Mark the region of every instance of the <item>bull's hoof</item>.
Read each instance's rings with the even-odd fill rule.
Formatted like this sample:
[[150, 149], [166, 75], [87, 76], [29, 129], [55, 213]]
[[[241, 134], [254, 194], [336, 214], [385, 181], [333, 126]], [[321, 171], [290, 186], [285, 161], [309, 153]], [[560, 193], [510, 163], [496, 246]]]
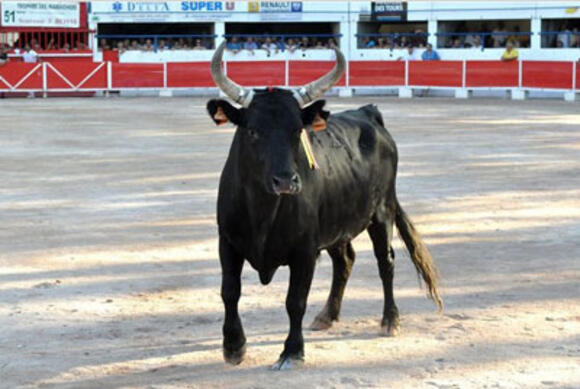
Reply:
[[232, 351], [232, 350], [223, 349], [224, 360], [228, 363], [232, 365], [236, 365], [240, 364], [243, 360], [246, 352], [246, 345], [243, 345], [240, 349]]
[[400, 327], [399, 321], [398, 319], [390, 321], [388, 324], [382, 324], [381, 327], [379, 334], [380, 336], [389, 337], [395, 337], [399, 335], [401, 330]]
[[317, 331], [326, 330], [332, 327], [332, 320], [324, 316], [323, 316], [318, 315], [314, 320], [310, 326], [310, 330]]
[[278, 361], [273, 364], [270, 369], [275, 371], [288, 370], [296, 370], [304, 365], [304, 357], [300, 356], [294, 356], [288, 355], [290, 356], [281, 356]]

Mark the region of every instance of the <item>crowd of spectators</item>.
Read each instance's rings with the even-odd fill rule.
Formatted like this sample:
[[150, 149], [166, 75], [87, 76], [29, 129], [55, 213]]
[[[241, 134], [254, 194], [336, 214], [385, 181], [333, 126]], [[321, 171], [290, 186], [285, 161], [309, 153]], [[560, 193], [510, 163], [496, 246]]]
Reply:
[[508, 29], [503, 21], [498, 22], [489, 24], [485, 22], [479, 27], [467, 27], [462, 22], [452, 33], [440, 34], [439, 43], [439, 47], [450, 48], [470, 48], [481, 49], [482, 47], [489, 48], [503, 48], [510, 41], [517, 47], [525, 48], [530, 47], [530, 32], [522, 32], [520, 26], [515, 26]]
[[406, 48], [410, 46], [421, 48], [426, 47], [427, 41], [427, 34], [421, 29], [417, 29], [412, 33], [396, 33], [374, 34], [366, 35], [362, 33], [359, 42], [358, 47], [368, 49], [397, 49]]
[[131, 39], [109, 39], [101, 38], [99, 41], [99, 50], [113, 50], [118, 51], [121, 53], [128, 50], [149, 51], [182, 50], [206, 50], [213, 49], [213, 38], [208, 39], [202, 38], [187, 37], [187, 38], [160, 38], [157, 41], [157, 47], [155, 47], [155, 39], [151, 38]]
[[[244, 51], [248, 51], [252, 53], [258, 50], [264, 50], [269, 54], [287, 51], [292, 52], [296, 50], [317, 49], [325, 49], [333, 47], [338, 43], [332, 38], [316, 38], [306, 37], [285, 39], [280, 37], [270, 36], [242, 37], [233, 36], [227, 40], [226, 49], [234, 54]], [[155, 47], [155, 40], [151, 38], [135, 39], [107, 39], [103, 38], [99, 40], [99, 50], [115, 50], [121, 53], [128, 50], [149, 51], [180, 50], [209, 50], [214, 49], [213, 42], [213, 38], [206, 39], [202, 38], [182, 38], [172, 39], [159, 36], [157, 43], [157, 47]]]
[[88, 46], [85, 42], [78, 40], [74, 43], [66, 41], [58, 44], [54, 38], [52, 38], [43, 43], [39, 43], [36, 38], [32, 38], [28, 41], [17, 41], [12, 46], [6, 43], [0, 43], [0, 50], [4, 50], [6, 52], [11, 52], [18, 54], [25, 52], [27, 47], [37, 53], [49, 51], [72, 52], [84, 50], [89, 50]]
[[234, 54], [238, 53], [245, 50], [253, 53], [257, 50], [264, 50], [269, 55], [275, 53], [287, 51], [291, 53], [297, 50], [318, 49], [327, 49], [335, 47], [337, 43], [334, 38], [318, 38], [305, 36], [300, 38], [283, 38], [266, 36], [260, 37], [247, 37], [245, 38], [233, 36], [228, 41], [226, 46], [227, 50]]
[[547, 47], [564, 48], [580, 48], [580, 31], [578, 27], [570, 28], [567, 24], [563, 24], [557, 34], [551, 34], [545, 38], [548, 42]]

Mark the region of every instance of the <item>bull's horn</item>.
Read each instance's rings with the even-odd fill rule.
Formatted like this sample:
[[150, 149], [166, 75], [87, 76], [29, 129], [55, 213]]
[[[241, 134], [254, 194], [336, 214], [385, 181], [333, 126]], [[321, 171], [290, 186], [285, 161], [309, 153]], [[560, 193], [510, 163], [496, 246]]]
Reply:
[[334, 46], [333, 48], [336, 54], [336, 63], [333, 69], [328, 73], [316, 80], [294, 91], [294, 95], [296, 99], [301, 107], [320, 97], [338, 81], [344, 72], [346, 64], [344, 56], [338, 47]]
[[254, 95], [254, 90], [244, 88], [227, 77], [221, 69], [221, 65], [223, 53], [226, 46], [226, 41], [224, 40], [214, 53], [211, 64], [211, 71], [212, 77], [217, 86], [229, 97], [239, 104], [246, 108], [250, 105], [250, 104]]

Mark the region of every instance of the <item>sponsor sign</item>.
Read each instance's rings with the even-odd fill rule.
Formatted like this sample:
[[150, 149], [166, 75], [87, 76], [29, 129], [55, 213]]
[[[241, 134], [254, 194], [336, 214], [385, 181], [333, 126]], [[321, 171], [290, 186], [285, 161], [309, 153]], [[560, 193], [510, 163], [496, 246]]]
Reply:
[[395, 22], [400, 21], [407, 21], [407, 2], [372, 2], [371, 7], [371, 20], [376, 21], [391, 21]]
[[78, 2], [50, 2], [40, 1], [36, 2], [12, 1], [1, 1], [0, 5], [1, 21], [0, 25], [7, 27], [9, 26], [20, 27], [51, 27], [74, 28], [80, 27], [80, 7]]
[[215, 19], [223, 19], [231, 17], [233, 11], [235, 11], [235, 1], [100, 1], [91, 3], [91, 14], [90, 18], [91, 22], [174, 22], [196, 20], [203, 20], [212, 21]]
[[248, 12], [253, 13], [260, 13], [260, 19], [265, 20], [298, 20], [302, 19], [303, 5], [302, 1], [248, 1]]

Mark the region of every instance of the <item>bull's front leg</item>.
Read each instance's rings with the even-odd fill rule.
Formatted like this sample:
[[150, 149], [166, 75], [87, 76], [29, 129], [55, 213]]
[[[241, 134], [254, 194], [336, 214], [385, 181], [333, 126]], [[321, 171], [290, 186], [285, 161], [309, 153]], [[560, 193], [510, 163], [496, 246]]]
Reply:
[[315, 253], [303, 253], [290, 262], [290, 281], [286, 301], [286, 307], [290, 323], [290, 331], [284, 345], [284, 349], [278, 360], [272, 367], [273, 370], [288, 370], [301, 365], [304, 360], [304, 341], [302, 331], [302, 323], [307, 303], [307, 299], [313, 276], [316, 257]]
[[223, 353], [225, 361], [234, 365], [238, 364], [244, 359], [246, 340], [238, 312], [238, 303], [241, 292], [241, 272], [243, 267], [244, 259], [227, 241], [224, 237], [220, 237], [219, 244], [219, 252], [222, 271], [222, 276], [221, 295], [225, 308], [225, 318], [223, 326]]

